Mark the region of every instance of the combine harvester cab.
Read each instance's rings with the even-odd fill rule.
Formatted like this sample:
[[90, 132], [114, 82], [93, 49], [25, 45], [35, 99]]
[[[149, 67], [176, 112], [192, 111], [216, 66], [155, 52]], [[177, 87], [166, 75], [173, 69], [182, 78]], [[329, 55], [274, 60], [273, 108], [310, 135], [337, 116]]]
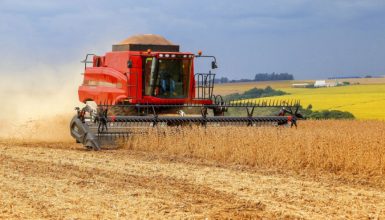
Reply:
[[[300, 106], [299, 101], [266, 101], [254, 102], [239, 100], [225, 102], [220, 95], [216, 96], [213, 94], [215, 75], [214, 71], [217, 67], [216, 57], [203, 55], [201, 51], [196, 54], [179, 51], [179, 46], [172, 43], [159, 35], [146, 34], [133, 36], [118, 44], [112, 46], [112, 51], [107, 53], [103, 57], [88, 53], [84, 61], [84, 79], [78, 90], [79, 100], [84, 103], [92, 100], [97, 106], [92, 107], [88, 104], [82, 109], [76, 108], [77, 112], [70, 124], [70, 131], [75, 140], [90, 149], [99, 149], [106, 143], [113, 144], [117, 138], [126, 137], [134, 133], [139, 128], [145, 128], [159, 126], [180, 126], [193, 124], [205, 126], [234, 125], [253, 126], [263, 124], [285, 125], [290, 123], [296, 126], [296, 120], [302, 116], [297, 112]], [[194, 73], [194, 60], [202, 58], [212, 59], [211, 70], [207, 73]], [[254, 108], [279, 107], [283, 109], [278, 116], [254, 116]], [[247, 110], [247, 116], [224, 116], [229, 108], [241, 108]]]

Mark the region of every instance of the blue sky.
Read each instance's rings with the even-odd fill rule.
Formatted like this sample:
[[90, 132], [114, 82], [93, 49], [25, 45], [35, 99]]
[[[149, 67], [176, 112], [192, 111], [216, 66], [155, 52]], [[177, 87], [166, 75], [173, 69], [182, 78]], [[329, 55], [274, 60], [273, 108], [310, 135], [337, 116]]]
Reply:
[[[195, 52], [201, 49], [204, 53], [217, 56], [220, 68], [217, 72], [219, 76], [225, 76], [231, 78], [250, 78], [257, 72], [286, 72], [294, 74], [297, 79], [313, 79], [341, 75], [385, 74], [385, 0], [275, 0], [265, 1], [253, 0], [235, 1], [231, 0], [211, 1], [204, 0], [184, 1], [177, 0], [159, 1], [150, 0], [138, 1], [97, 1], [56, 1], [44, 0], [40, 1], [0, 0], [0, 47], [3, 55], [0, 61], [0, 74], [36, 74], [34, 66], [44, 66], [62, 73], [61, 69], [71, 66], [73, 73], [67, 74], [78, 74], [83, 68], [79, 62], [88, 51], [101, 54], [111, 49], [111, 45], [122, 40], [131, 35], [141, 33], [152, 33], [161, 34], [172, 41], [181, 45], [182, 50]], [[57, 74], [53, 71], [49, 74]]]

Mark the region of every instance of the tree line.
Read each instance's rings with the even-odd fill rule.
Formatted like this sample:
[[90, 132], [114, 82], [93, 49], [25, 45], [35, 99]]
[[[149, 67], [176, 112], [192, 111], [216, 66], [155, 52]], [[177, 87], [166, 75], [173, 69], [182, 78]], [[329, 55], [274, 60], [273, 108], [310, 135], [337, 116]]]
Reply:
[[257, 73], [254, 77], [253, 79], [245, 79], [235, 80], [231, 80], [226, 77], [222, 77], [218, 79], [215, 79], [215, 83], [226, 83], [245, 82], [266, 81], [286, 80], [294, 80], [294, 76], [292, 74], [286, 73], [278, 73], [272, 72], [274, 73]]

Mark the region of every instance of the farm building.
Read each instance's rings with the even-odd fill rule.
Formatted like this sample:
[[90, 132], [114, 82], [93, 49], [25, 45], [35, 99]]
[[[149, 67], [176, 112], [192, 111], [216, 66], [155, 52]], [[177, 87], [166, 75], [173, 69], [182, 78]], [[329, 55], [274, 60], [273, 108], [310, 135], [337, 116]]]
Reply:
[[327, 84], [325, 80], [317, 80], [316, 82], [315, 80], [314, 87], [327, 87]]
[[314, 87], [318, 88], [321, 87], [332, 87], [337, 86], [340, 84], [337, 81], [333, 82], [327, 82], [324, 80], [317, 80], [316, 82], [315, 80]]

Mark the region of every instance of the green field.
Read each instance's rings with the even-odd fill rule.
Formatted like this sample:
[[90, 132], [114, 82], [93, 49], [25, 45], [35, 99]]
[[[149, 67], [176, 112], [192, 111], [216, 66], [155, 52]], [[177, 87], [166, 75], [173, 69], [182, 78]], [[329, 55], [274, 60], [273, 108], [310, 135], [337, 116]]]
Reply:
[[[348, 111], [354, 114], [359, 119], [380, 119], [385, 120], [385, 83], [377, 84], [379, 83], [373, 83], [356, 85], [322, 88], [290, 88], [291, 82], [286, 81], [286, 84], [281, 82], [280, 83], [272, 82], [271, 85], [273, 88], [282, 90], [290, 94], [282, 96], [270, 98], [276, 100], [291, 100], [296, 99], [300, 100], [303, 107], [305, 108], [310, 104], [312, 104], [314, 110], [335, 110]], [[265, 82], [263, 84], [255, 83], [243, 84], [238, 88], [251, 88], [256, 87], [261, 88], [269, 84]], [[219, 90], [226, 88], [226, 86], [220, 86]], [[232, 91], [237, 85], [231, 85]]]

